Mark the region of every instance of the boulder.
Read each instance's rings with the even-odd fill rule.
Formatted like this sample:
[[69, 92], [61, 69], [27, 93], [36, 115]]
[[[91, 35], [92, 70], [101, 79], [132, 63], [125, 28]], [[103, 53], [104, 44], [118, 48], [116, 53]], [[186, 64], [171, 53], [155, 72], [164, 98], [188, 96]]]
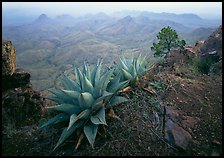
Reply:
[[199, 118], [187, 116], [184, 116], [182, 111], [175, 108], [176, 107], [171, 107], [165, 106], [165, 126], [164, 128], [165, 140], [169, 143], [175, 147], [179, 148], [185, 151], [187, 150], [191, 143], [192, 144], [196, 142], [195, 140], [194, 140], [189, 132], [194, 128], [200, 120]]

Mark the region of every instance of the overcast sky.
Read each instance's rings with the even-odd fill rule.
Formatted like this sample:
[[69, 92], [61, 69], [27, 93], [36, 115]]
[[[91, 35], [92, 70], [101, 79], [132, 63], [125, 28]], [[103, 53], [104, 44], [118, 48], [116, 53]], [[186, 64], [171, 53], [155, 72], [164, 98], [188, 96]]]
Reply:
[[218, 18], [222, 17], [222, 2], [2, 2], [3, 13], [9, 9], [13, 9], [17, 11], [21, 10], [29, 14], [40, 13], [44, 13], [52, 17], [56, 15], [63, 14], [80, 15], [88, 13], [104, 12], [109, 14], [113, 12], [124, 10], [138, 10], [142, 11], [161, 12], [178, 13], [176, 14], [187, 13], [193, 13], [198, 15], [203, 18]]

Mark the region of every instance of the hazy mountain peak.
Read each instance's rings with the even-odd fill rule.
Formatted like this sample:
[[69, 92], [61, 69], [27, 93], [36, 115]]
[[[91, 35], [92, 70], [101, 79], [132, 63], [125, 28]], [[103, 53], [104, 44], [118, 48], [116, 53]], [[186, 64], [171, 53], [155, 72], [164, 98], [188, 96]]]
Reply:
[[118, 21], [121, 22], [127, 23], [128, 22], [129, 23], [134, 20], [133, 19], [132, 17], [128, 15], [128, 16], [125, 17]]
[[49, 17], [45, 14], [42, 14], [37, 18], [41, 20], [43, 19], [47, 19]]
[[50, 19], [46, 14], [42, 14], [34, 21], [39, 23], [39, 22], [43, 23], [41, 22], [46, 22], [50, 20]]

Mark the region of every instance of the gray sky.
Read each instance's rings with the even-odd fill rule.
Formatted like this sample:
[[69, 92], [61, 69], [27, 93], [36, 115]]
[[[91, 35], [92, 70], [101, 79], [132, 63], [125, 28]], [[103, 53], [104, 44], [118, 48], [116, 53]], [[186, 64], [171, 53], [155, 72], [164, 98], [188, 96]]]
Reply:
[[24, 11], [36, 13], [45, 13], [50, 16], [53, 16], [63, 14], [79, 15], [89, 13], [95, 13], [100, 12], [111, 13], [116, 11], [127, 10], [152, 11], [150, 12], [167, 12], [180, 14], [183, 13], [193, 13], [198, 15], [203, 18], [218, 18], [222, 17], [222, 2], [2, 2], [3, 11], [9, 9], [15, 9], [19, 10], [20, 9]]

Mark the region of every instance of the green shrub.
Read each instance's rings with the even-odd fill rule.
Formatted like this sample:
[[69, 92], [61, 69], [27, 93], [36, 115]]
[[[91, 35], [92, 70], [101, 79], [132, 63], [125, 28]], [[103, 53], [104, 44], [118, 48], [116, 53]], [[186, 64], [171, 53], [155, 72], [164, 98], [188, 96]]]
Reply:
[[198, 58], [194, 59], [194, 64], [197, 70], [201, 73], [208, 74], [210, 70], [210, 68], [212, 65], [213, 64], [218, 61], [219, 57], [217, 56], [206, 56], [208, 57]]

